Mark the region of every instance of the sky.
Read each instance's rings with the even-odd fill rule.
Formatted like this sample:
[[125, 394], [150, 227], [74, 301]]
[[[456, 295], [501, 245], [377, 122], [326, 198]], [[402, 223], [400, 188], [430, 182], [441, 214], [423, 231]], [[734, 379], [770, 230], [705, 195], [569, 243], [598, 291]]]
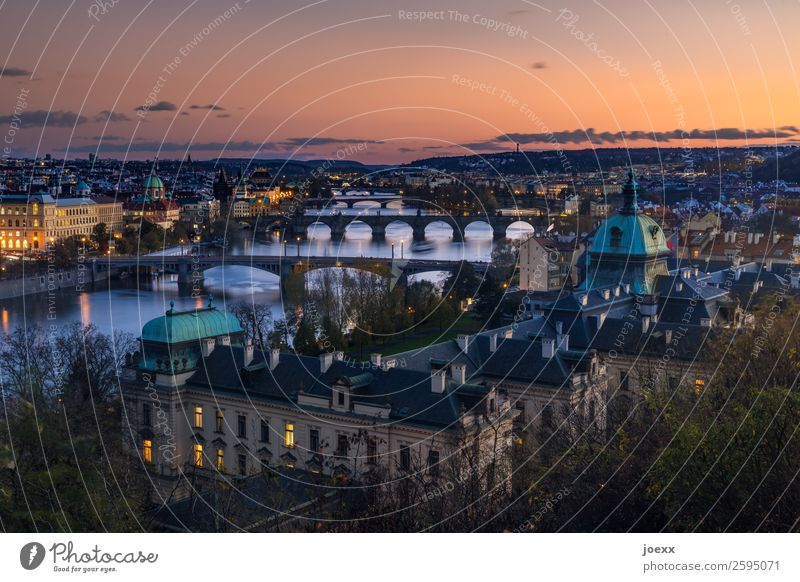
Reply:
[[370, 0], [238, 0], [32, 0], [0, 3], [0, 129], [4, 156], [98, 156], [131, 159], [237, 156], [353, 159], [367, 163], [398, 163], [431, 156], [510, 150], [518, 143], [524, 149], [571, 149], [593, 147], [723, 147], [800, 142], [800, 81], [794, 56], [800, 56], [800, 37], [793, 33], [800, 14], [800, 3], [794, 1], [694, 0], [591, 1], [465, 0]]

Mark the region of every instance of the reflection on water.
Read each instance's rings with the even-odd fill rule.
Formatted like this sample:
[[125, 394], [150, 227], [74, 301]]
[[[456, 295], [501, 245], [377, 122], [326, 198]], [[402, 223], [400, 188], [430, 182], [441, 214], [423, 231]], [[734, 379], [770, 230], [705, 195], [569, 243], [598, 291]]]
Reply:
[[[8, 332], [19, 326], [38, 324], [48, 329], [52, 326], [61, 327], [76, 321], [93, 324], [106, 334], [119, 329], [138, 336], [144, 323], [164, 313], [173, 301], [179, 310], [201, 307], [207, 304], [209, 294], [213, 294], [215, 304], [221, 308], [230, 308], [231, 304], [241, 301], [269, 305], [275, 318], [283, 317], [279, 280], [276, 275], [244, 266], [226, 266], [207, 270], [201, 296], [195, 297], [179, 292], [176, 276], [168, 275], [156, 278], [103, 281], [90, 290], [63, 289], [50, 296], [43, 294], [12, 299], [0, 300], [0, 322], [3, 332]], [[490, 261], [493, 244], [491, 227], [484, 223], [469, 225], [464, 243], [452, 242], [450, 226], [444, 222], [434, 222], [426, 229], [426, 239], [433, 244], [428, 250], [413, 244], [412, 231], [408, 225], [398, 222], [387, 226], [385, 240], [374, 241], [368, 225], [356, 222], [349, 227], [343, 241], [332, 242], [327, 227], [313, 228], [308, 241], [299, 243], [255, 242], [248, 240], [230, 250], [230, 254], [325, 256], [418, 258], [481, 261]], [[426, 273], [414, 277], [442, 282], [446, 273]], [[530, 225], [523, 223], [519, 230], [508, 231], [516, 237], [530, 232]], [[164, 254], [181, 254], [181, 248], [167, 250]]]

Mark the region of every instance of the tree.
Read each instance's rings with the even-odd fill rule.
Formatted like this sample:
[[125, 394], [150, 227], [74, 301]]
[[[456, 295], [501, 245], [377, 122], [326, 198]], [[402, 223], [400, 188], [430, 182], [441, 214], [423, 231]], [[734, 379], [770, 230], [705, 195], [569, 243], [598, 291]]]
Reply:
[[308, 315], [304, 313], [297, 326], [297, 329], [293, 339], [292, 344], [296, 352], [300, 354], [315, 356], [319, 354], [320, 349], [316, 334], [315, 326]]
[[444, 285], [444, 295], [459, 301], [475, 296], [481, 284], [481, 280], [475, 272], [471, 264], [467, 261], [462, 260], [451, 273]]
[[109, 246], [109, 235], [106, 223], [98, 223], [93, 227], [92, 232], [91, 239], [97, 247], [99, 252], [104, 255], [107, 251]]
[[268, 305], [241, 301], [234, 304], [231, 308], [231, 312], [239, 321], [247, 337], [261, 347], [267, 346], [270, 341], [270, 336], [274, 328], [272, 311]]

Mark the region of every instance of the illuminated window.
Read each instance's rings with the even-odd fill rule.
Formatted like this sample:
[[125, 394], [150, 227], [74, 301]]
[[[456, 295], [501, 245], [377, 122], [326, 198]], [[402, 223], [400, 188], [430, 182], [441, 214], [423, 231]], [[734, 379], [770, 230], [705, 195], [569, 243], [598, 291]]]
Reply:
[[217, 411], [216, 409], [215, 428], [216, 432], [223, 433], [224, 421], [224, 415], [223, 411], [218, 409]]
[[284, 446], [288, 448], [293, 448], [295, 444], [294, 435], [294, 423], [285, 423], [284, 438]]
[[153, 462], [152, 451], [152, 440], [148, 439], [144, 439], [142, 444], [143, 458], [144, 462], [149, 464]]
[[705, 386], [705, 380], [701, 379], [702, 378], [697, 378], [695, 381], [694, 388], [694, 392], [696, 395], [700, 395], [703, 390]]
[[193, 450], [194, 454], [193, 456], [194, 466], [198, 468], [203, 468], [203, 446], [198, 443], [194, 443]]
[[216, 467], [220, 472], [224, 471], [224, 449], [218, 447], [217, 452], [216, 463]]
[[202, 406], [194, 406], [194, 427], [199, 429], [203, 429], [203, 410]]

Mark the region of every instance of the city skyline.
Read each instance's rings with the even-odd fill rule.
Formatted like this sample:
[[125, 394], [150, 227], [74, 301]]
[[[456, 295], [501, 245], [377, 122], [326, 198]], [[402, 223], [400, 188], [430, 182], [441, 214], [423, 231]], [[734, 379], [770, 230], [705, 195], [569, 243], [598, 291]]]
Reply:
[[[41, 3], [7, 8], [2, 25], [5, 60], [0, 85], [3, 94], [4, 156], [118, 157], [123, 159], [180, 158], [188, 151], [195, 157], [280, 157], [304, 159], [328, 157], [363, 144], [353, 159], [367, 163], [401, 163], [424, 157], [523, 149], [580, 149], [595, 147], [715, 147], [797, 143], [796, 111], [800, 89], [791, 57], [798, 42], [783, 34], [780, 23], [790, 21], [789, 7], [764, 5], [763, 10], [731, 3], [680, 3], [672, 5], [578, 2], [562, 5], [507, 0], [488, 7], [477, 2], [445, 3], [374, 3], [365, 8], [332, 0], [296, 5], [284, 1], [266, 6], [242, 0], [235, 2], [160, 4], [139, 2], [74, 4], [71, 10], [47, 10]], [[37, 28], [52, 32], [45, 37], [32, 33]]]

